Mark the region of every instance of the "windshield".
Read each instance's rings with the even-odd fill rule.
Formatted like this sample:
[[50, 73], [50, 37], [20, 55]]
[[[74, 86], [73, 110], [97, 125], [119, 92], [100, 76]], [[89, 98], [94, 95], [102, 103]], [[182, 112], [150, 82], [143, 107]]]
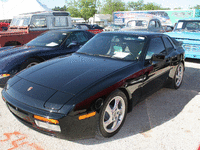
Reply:
[[28, 43], [25, 45], [30, 46], [35, 46], [50, 47], [54, 47], [59, 46], [68, 35], [70, 33], [66, 32], [53, 31], [49, 31], [39, 36]]
[[11, 23], [10, 26], [28, 26], [30, 23], [30, 16], [22, 16], [20, 17], [18, 16], [13, 18]]
[[106, 33], [108, 34], [98, 34], [87, 43], [80, 49], [79, 48], [78, 53], [82, 53], [90, 55], [105, 57], [109, 57], [115, 59], [131, 60], [135, 60], [139, 59], [139, 57], [146, 41], [146, 38], [142, 36], [130, 35], [124, 34], [120, 34], [114, 33], [116, 34], [112, 34]]
[[127, 27], [133, 27], [131, 28], [138, 27], [147, 27], [147, 23], [148, 25], [147, 21], [143, 20], [132, 20], [127, 23]]
[[200, 21], [195, 21], [197, 20], [193, 21], [179, 21], [177, 25], [176, 26], [174, 31], [187, 32], [200, 32]]

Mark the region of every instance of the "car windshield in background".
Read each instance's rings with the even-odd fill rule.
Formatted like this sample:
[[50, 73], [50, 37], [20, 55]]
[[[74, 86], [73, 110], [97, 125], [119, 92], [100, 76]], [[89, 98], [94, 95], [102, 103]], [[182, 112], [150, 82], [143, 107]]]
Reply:
[[147, 27], [147, 21], [143, 20], [132, 20], [127, 23], [127, 27], [133, 27], [131, 28], [138, 27], [143, 27], [141, 28], [146, 27]]
[[76, 52], [81, 53], [82, 53], [90, 55], [105, 57], [109, 57], [114, 59], [133, 60], [137, 60], [139, 57], [141, 53], [143, 48], [146, 41], [146, 38], [143, 36], [139, 36], [119, 34], [111, 34], [105, 33], [107, 34], [98, 34], [87, 43], [79, 50]]
[[24, 17], [15, 17], [13, 18], [11, 23], [10, 26], [28, 26], [30, 22], [30, 18], [28, 15], [27, 17], [23, 16]]
[[176, 26], [175, 30], [173, 31], [188, 32], [200, 32], [200, 21], [195, 21], [197, 20], [193, 21], [179, 21], [177, 25]]
[[60, 45], [67, 36], [70, 33], [66, 32], [50, 31], [51, 32], [47, 32], [39, 36], [28, 43], [25, 45], [30, 46], [35, 46], [50, 47], [55, 47]]

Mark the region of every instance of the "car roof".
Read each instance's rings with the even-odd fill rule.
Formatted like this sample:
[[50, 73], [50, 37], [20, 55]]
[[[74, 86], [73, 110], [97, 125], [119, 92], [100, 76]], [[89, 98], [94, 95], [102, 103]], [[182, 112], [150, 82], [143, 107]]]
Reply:
[[147, 32], [143, 31], [145, 32], [137, 31], [111, 31], [107, 32], [102, 32], [98, 34], [119, 34], [132, 35], [147, 36], [153, 36], [160, 35], [161, 36], [165, 35], [165, 34], [154, 32]]

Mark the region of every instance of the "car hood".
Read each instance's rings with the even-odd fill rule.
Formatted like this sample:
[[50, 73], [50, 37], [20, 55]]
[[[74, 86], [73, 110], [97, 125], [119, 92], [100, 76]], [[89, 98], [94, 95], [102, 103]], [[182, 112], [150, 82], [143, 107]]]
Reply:
[[198, 32], [167, 32], [169, 33], [164, 33], [172, 37], [177, 39], [190, 40], [195, 40], [200, 41], [200, 33]]
[[119, 69], [124, 67], [134, 62], [117, 60], [107, 58], [91, 56], [87, 55], [80, 54], [72, 54], [72, 55], [66, 58], [58, 58], [54, 60], [45, 62], [38, 65], [32, 67], [16, 75], [31, 82], [39, 84], [43, 86], [63, 92], [72, 94], [76, 95], [77, 94], [92, 84], [93, 84], [112, 73]]
[[118, 60], [114, 60], [106, 58], [90, 56], [85, 55], [81, 54], [72, 54], [71, 56], [59, 58], [44, 62], [27, 69], [21, 72], [12, 78], [8, 82], [8, 88], [7, 93], [16, 99], [28, 105], [38, 107], [42, 109], [51, 109], [58, 110], [66, 103], [74, 97], [75, 95], [80, 93], [91, 86], [96, 84], [102, 80], [115, 72], [120, 69], [128, 65], [134, 63], [132, 62]]
[[[8, 57], [8, 56], [24, 52], [30, 52], [28, 51], [38, 50], [38, 47], [32, 46], [25, 46], [17, 47], [13, 46], [10, 46], [6, 47], [0, 48], [0, 59], [3, 58]], [[49, 48], [48, 48], [44, 47], [46, 48], [40, 47], [40, 50], [45, 49], [51, 49]]]

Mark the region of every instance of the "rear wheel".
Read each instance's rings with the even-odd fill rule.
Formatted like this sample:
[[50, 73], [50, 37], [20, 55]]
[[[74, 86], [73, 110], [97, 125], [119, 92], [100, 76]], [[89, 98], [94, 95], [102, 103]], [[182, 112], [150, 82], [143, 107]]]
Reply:
[[118, 90], [114, 92], [106, 99], [104, 104], [101, 110], [100, 111], [100, 118], [99, 118], [97, 134], [101, 137], [110, 137], [114, 135], [119, 131], [123, 124], [125, 120], [127, 113], [127, 100], [126, 96], [122, 91]]
[[31, 58], [29, 59], [22, 64], [21, 69], [21, 70], [29, 68], [40, 63], [40, 61], [39, 60], [34, 58]]
[[174, 88], [177, 89], [181, 86], [183, 78], [184, 70], [184, 68], [183, 63], [180, 63], [177, 68], [175, 73], [174, 78], [172, 83]]

